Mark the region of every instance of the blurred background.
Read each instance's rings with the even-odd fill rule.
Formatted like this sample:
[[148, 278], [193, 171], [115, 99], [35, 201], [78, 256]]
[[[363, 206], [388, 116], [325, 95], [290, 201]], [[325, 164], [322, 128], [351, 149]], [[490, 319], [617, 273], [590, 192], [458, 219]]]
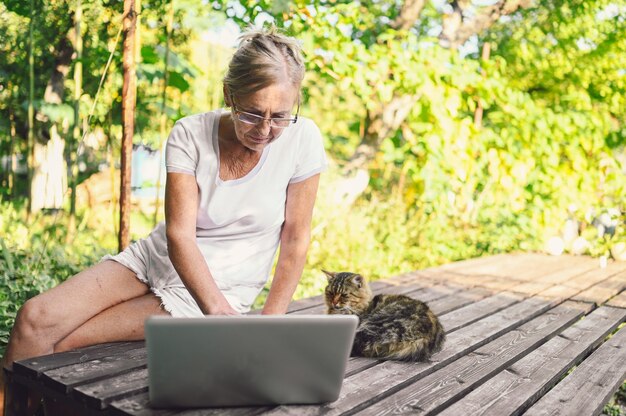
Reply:
[[[221, 80], [242, 27], [274, 24], [303, 42], [308, 72], [304, 84], [302, 114], [316, 121], [322, 131], [331, 166], [322, 176], [306, 270], [295, 297], [320, 294], [326, 282], [319, 269], [356, 271], [374, 279], [466, 258], [512, 251], [541, 251], [595, 256], [599, 262], [626, 260], [625, 212], [626, 208], [626, 0], [477, 0], [272, 1], [136, 0], [137, 21], [134, 50], [137, 90], [132, 157], [130, 239], [144, 238], [163, 216], [164, 169], [162, 147], [174, 122], [184, 116], [223, 107]], [[3, 0], [0, 7], [0, 353], [4, 347], [17, 310], [24, 300], [54, 285], [118, 249], [122, 112], [123, 0]]]

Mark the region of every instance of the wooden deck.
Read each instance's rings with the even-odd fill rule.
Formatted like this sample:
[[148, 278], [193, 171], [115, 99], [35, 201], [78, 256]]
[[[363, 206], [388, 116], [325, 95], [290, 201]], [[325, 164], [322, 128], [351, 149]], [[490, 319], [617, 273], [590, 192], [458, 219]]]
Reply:
[[[567, 256], [553, 257], [537, 254], [510, 254], [470, 260], [401, 275], [372, 284], [377, 293], [403, 293], [427, 302], [440, 317], [447, 332], [447, 341], [443, 350], [426, 363], [383, 362], [361, 358], [350, 358], [340, 397], [337, 401], [319, 406], [290, 406], [219, 409], [153, 410], [148, 406], [146, 353], [143, 343], [115, 343], [22, 361], [15, 364], [11, 387], [19, 393], [21, 386], [30, 386], [55, 399], [68, 401], [83, 414], [176, 415], [342, 415], [347, 414], [378, 415], [388, 414], [493, 415], [597, 415], [626, 378], [626, 327], [618, 330], [626, 317], [626, 263], [611, 263], [603, 269], [597, 259]], [[325, 313], [320, 296], [293, 302], [289, 313], [300, 314]], [[15, 401], [7, 410], [21, 406]]]

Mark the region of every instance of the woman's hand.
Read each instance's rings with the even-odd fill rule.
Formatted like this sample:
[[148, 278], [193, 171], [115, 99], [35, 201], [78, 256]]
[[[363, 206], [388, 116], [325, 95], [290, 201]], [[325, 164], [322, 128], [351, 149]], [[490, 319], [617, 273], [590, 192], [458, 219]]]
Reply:
[[208, 315], [240, 315], [240, 313], [233, 309], [228, 302], [224, 298], [223, 302], [213, 303], [208, 309]]

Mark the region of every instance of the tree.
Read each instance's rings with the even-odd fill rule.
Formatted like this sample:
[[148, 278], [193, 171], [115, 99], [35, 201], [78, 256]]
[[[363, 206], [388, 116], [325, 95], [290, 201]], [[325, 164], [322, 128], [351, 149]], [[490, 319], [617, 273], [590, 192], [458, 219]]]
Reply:
[[123, 58], [124, 80], [122, 96], [122, 121], [123, 129], [121, 163], [120, 200], [119, 252], [124, 249], [130, 244], [130, 176], [132, 143], [134, 134], [134, 127], [136, 96], [135, 50], [135, 33], [137, 17], [134, 0], [124, 0], [124, 41]]
[[[623, 52], [624, 1], [589, 2], [574, 0], [528, 2], [513, 0], [482, 6], [466, 1], [451, 1], [441, 6], [417, 1], [333, 2], [258, 2], [244, 10], [240, 6], [226, 11], [243, 25], [272, 16], [277, 25], [304, 40], [312, 81], [305, 84], [305, 95], [316, 98], [310, 103], [334, 153], [341, 154], [346, 170], [368, 173], [360, 187], [350, 186], [345, 201], [354, 201], [357, 194], [373, 199], [389, 194], [390, 186], [396, 186], [405, 204], [408, 252], [424, 244], [445, 258], [522, 247], [525, 240], [539, 244], [543, 235], [557, 233], [568, 205], [576, 201], [587, 208], [604, 200], [622, 206], [625, 195], [623, 174], [613, 149], [623, 146], [623, 65], [616, 65]], [[491, 53], [490, 60], [479, 59], [479, 50], [487, 43]], [[481, 124], [475, 122], [478, 108], [483, 110]]]

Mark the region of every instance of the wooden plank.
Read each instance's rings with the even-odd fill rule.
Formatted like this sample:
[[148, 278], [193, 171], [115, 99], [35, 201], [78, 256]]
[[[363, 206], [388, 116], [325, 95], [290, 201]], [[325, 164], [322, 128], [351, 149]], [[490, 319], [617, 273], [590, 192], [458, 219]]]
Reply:
[[549, 274], [556, 273], [565, 269], [569, 270], [569, 275], [577, 273], [576, 267], [580, 265], [583, 261], [579, 257], [565, 256], [554, 257], [535, 253], [522, 253], [518, 254], [506, 255], [501, 257], [495, 256], [492, 257], [492, 262], [474, 267], [470, 264], [462, 268], [458, 267], [450, 267], [449, 270], [467, 275], [488, 275], [500, 278], [508, 278], [508, 280], [529, 281], [535, 280]]
[[431, 268], [423, 269], [427, 272], [434, 270], [441, 271], [471, 270], [480, 267], [489, 267], [490, 264], [497, 264], [508, 261], [520, 254], [495, 254], [497, 255], [492, 255], [467, 259], [453, 262]]
[[415, 270], [408, 272], [393, 276], [389, 278], [381, 279], [386, 283], [392, 285], [402, 285], [410, 283], [423, 283], [427, 285], [434, 283], [430, 278], [422, 274], [420, 270]]
[[[43, 384], [42, 379], [33, 379], [19, 375], [13, 374], [14, 379], [18, 385], [26, 388], [28, 392], [34, 393], [54, 403], [60, 403], [65, 407], [67, 407], [62, 414], [66, 413], [74, 415], [89, 416], [102, 416], [107, 414], [101, 411], [88, 408], [81, 403], [74, 400], [66, 393], [51, 389]], [[22, 416], [28, 413], [18, 412], [15, 416]], [[54, 413], [52, 414], [61, 414], [60, 412]]]
[[538, 297], [542, 297], [548, 299], [562, 299], [564, 300], [569, 299], [581, 292], [580, 289], [573, 288], [559, 284], [551, 287], [537, 294]]
[[440, 416], [475, 415], [520, 415], [548, 390], [553, 387], [570, 368], [577, 364], [626, 318], [626, 310], [615, 308], [601, 307], [525, 357], [486, 382], [454, 404], [441, 412]]
[[497, 312], [513, 304], [520, 302], [523, 298], [512, 293], [503, 292], [484, 299], [480, 301], [455, 310], [440, 317], [440, 321], [448, 334], [451, 332], [471, 324], [487, 316]]
[[624, 308], [626, 308], [626, 291], [624, 291], [619, 294], [611, 299], [607, 302], [607, 305], [615, 307]]
[[519, 284], [519, 282], [512, 279], [493, 276], [479, 276], [475, 278], [476, 284], [489, 290], [498, 291], [508, 291], [515, 286]]
[[147, 364], [147, 352], [145, 347], [142, 347], [98, 359], [70, 365], [46, 371], [42, 375], [43, 383], [53, 389], [68, 393], [77, 385], [109, 378], [109, 377], [131, 371], [132, 369], [141, 368]]
[[432, 301], [428, 302], [428, 306], [435, 314], [440, 315], [447, 313], [459, 308], [463, 307], [481, 300], [489, 296], [493, 295], [493, 292], [482, 288], [472, 288], [470, 289], [462, 290], [457, 293]]
[[387, 287], [383, 290], [372, 292], [375, 294], [407, 294], [414, 293], [425, 290], [430, 289], [439, 290], [443, 290], [445, 294], [449, 291], [449, 287], [445, 285], [441, 284], [431, 285], [424, 285], [420, 283], [406, 283], [401, 285]]
[[516, 268], [515, 270], [509, 270], [510, 276], [517, 280], [528, 281], [534, 281], [545, 275], [567, 268], [570, 269], [571, 265], [567, 256], [554, 256], [536, 255], [533, 260]]
[[3, 368], [0, 371], [3, 371], [4, 375], [4, 381], [6, 382], [5, 389], [3, 392], [4, 404], [3, 402], [4, 410], [4, 416], [19, 416], [27, 414], [28, 391], [27, 387], [20, 383], [15, 379], [20, 377], [18, 376], [14, 376], [13, 371]]
[[551, 287], [552, 285], [551, 283], [537, 282], [525, 282], [514, 286], [510, 288], [510, 291], [522, 294], [528, 296], [534, 295], [539, 293]]
[[[373, 404], [365, 409], [368, 413], [380, 415], [407, 413], [425, 415], [436, 414], [486, 380], [543, 343], [548, 338], [573, 322], [590, 309], [591, 305], [583, 305], [572, 302], [566, 302], [500, 337], [484, 346], [466, 355], [444, 368], [421, 379], [399, 391]], [[358, 409], [363, 410], [368, 403], [364, 403]]]
[[419, 273], [420, 275], [425, 277], [425, 278], [435, 282], [451, 282], [456, 280], [454, 279], [459, 279], [459, 281], [462, 281], [468, 277], [465, 275], [449, 271], [445, 271], [437, 269], [429, 269], [427, 270], [420, 270]]
[[535, 270], [538, 271], [548, 267], [556, 268], [559, 263], [564, 263], [561, 259], [536, 253], [515, 253], [491, 256], [488, 261], [478, 263], [456, 264], [447, 268], [449, 270], [466, 275], [488, 275], [502, 277], [512, 278], [516, 280], [528, 280], [527, 274], [536, 274]]
[[144, 392], [148, 391], [148, 372], [146, 367], [143, 367], [123, 374], [110, 377], [94, 382], [76, 386], [72, 395], [78, 400], [84, 402], [87, 406], [98, 409], [105, 409], [110, 402]]
[[523, 301], [452, 333], [448, 335], [446, 343], [442, 351], [432, 356], [430, 362], [408, 362], [386, 361], [344, 379], [342, 389], [338, 400], [331, 403], [315, 406], [280, 406], [268, 412], [268, 414], [327, 415], [338, 415], [345, 412], [349, 412], [376, 397], [380, 398], [392, 394], [418, 379], [422, 378], [428, 375], [511, 330], [540, 315], [555, 305], [542, 299], [531, 298]]
[[584, 361], [570, 374], [531, 407], [524, 415], [530, 416], [545, 415], [597, 415], [622, 383], [626, 377], [626, 331], [623, 327]]
[[626, 272], [621, 272], [604, 281], [597, 284], [573, 297], [573, 300], [593, 303], [600, 305], [604, 303], [617, 294], [626, 288]]
[[586, 273], [577, 276], [562, 283], [563, 285], [581, 290], [585, 290], [604, 280], [605, 280], [625, 270], [626, 270], [626, 262], [612, 262], [604, 268], [598, 268]]
[[145, 341], [139, 341], [135, 342], [125, 342], [100, 344], [78, 349], [66, 352], [36, 357], [15, 362], [13, 366], [13, 371], [18, 374], [33, 378], [37, 378], [44, 372], [49, 370], [93, 360], [99, 359], [122, 352], [136, 349], [145, 345]]
[[596, 269], [600, 268], [599, 262], [595, 259], [582, 256], [577, 256], [575, 257], [570, 257], [568, 262], [569, 266], [564, 268], [553, 271], [544, 275], [537, 279], [543, 282], [557, 285], [584, 273], [588, 273]]
[[111, 404], [111, 415], [118, 415], [149, 416], [171, 416], [175, 415], [180, 416], [250, 416], [260, 414], [271, 408], [259, 406], [251, 407], [219, 408], [186, 409], [154, 409], [149, 407], [149, 398], [148, 393], [142, 393], [134, 396], [114, 401]]

